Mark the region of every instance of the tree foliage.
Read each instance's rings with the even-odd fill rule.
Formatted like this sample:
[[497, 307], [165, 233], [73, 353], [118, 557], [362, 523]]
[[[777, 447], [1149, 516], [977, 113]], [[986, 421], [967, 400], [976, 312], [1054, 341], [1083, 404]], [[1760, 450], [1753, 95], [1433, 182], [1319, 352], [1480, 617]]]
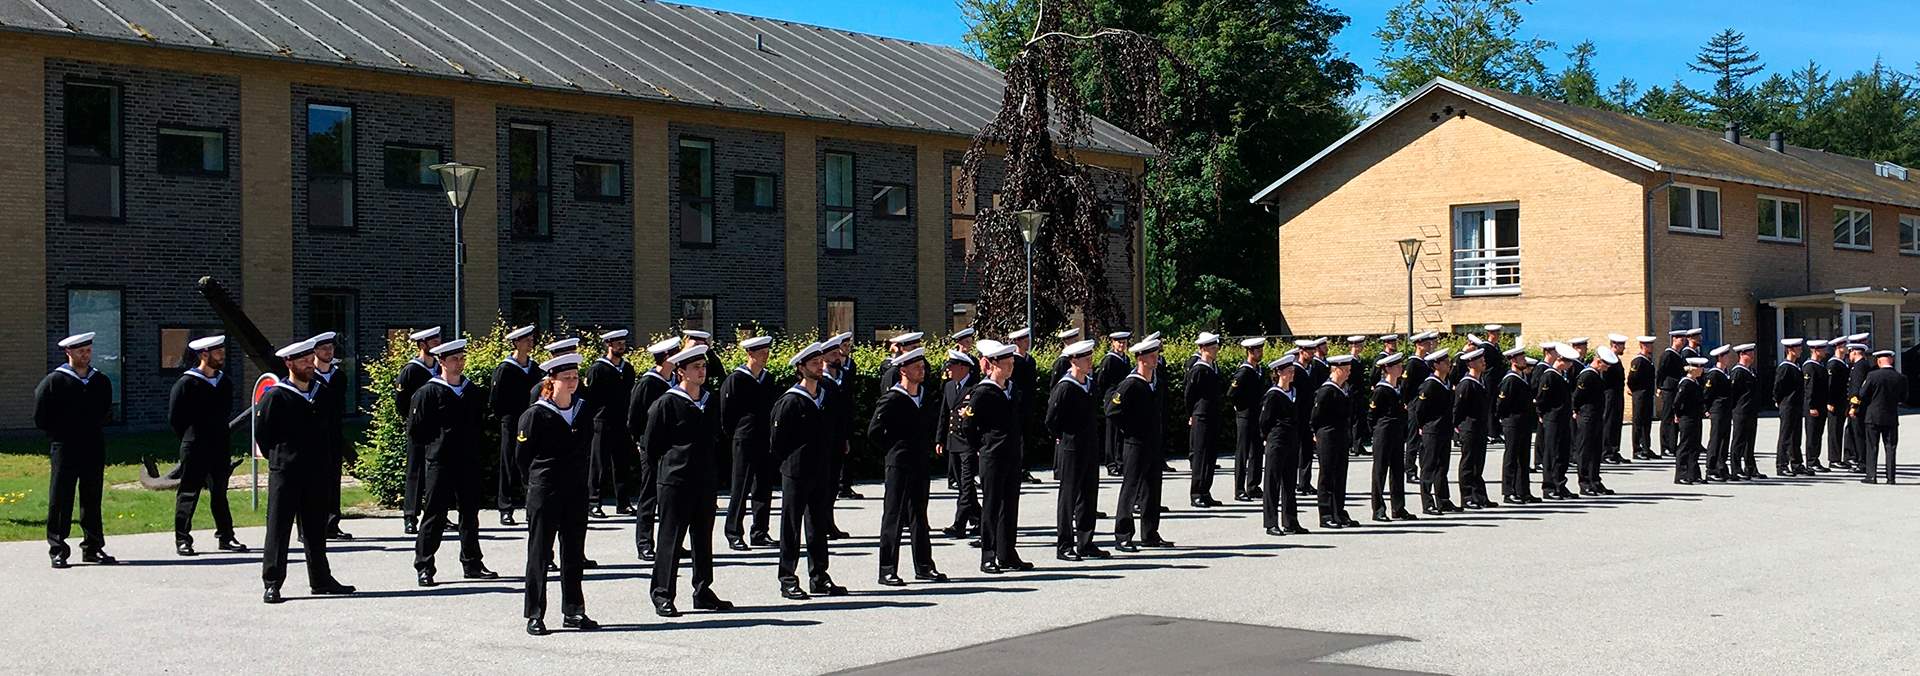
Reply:
[[1527, 94], [1540, 93], [1552, 84], [1541, 56], [1555, 46], [1553, 42], [1520, 35], [1523, 18], [1519, 8], [1532, 0], [1407, 0], [1389, 11], [1382, 26], [1374, 34], [1384, 45], [1377, 72], [1367, 78], [1386, 96], [1396, 98], [1406, 95], [1433, 78], [1443, 76], [1462, 83]]
[[1691, 99], [1702, 108], [1705, 123], [1722, 126], [1731, 123], [1750, 129], [1758, 120], [1760, 107], [1753, 90], [1747, 83], [1748, 77], [1765, 70], [1759, 55], [1746, 46], [1744, 34], [1728, 28], [1715, 35], [1702, 47], [1689, 67], [1694, 72], [1712, 75], [1713, 81], [1709, 88], [1690, 93]]

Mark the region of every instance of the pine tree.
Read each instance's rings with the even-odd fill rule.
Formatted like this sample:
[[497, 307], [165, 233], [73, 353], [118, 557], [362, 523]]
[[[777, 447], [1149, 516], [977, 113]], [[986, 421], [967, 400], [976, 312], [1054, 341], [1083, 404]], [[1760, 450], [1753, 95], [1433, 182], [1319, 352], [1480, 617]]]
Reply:
[[1623, 77], [1618, 81], [1606, 92], [1605, 97], [1611, 109], [1623, 111], [1632, 110], [1635, 98], [1638, 93], [1638, 84], [1630, 78]]
[[1715, 79], [1711, 89], [1690, 93], [1692, 102], [1704, 108], [1705, 121], [1716, 126], [1731, 122], [1750, 128], [1759, 122], [1753, 91], [1746, 85], [1746, 79], [1764, 69], [1759, 56], [1744, 44], [1744, 34], [1728, 28], [1715, 35], [1699, 52], [1688, 68], [1693, 71], [1713, 75]]
[[1553, 88], [1559, 100], [1578, 105], [1595, 108], [1609, 109], [1614, 108], [1598, 89], [1598, 78], [1593, 66], [1597, 50], [1591, 40], [1585, 40], [1576, 45], [1567, 55], [1571, 62], [1554, 78]]

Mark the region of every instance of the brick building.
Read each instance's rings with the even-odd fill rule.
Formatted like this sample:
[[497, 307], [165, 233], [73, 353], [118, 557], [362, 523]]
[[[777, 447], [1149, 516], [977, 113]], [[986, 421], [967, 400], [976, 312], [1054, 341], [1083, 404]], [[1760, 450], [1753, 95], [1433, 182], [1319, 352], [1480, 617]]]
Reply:
[[[120, 386], [121, 418], [139, 426], [158, 422], [188, 339], [219, 330], [219, 321], [192, 286], [203, 275], [222, 280], [272, 341], [338, 329], [350, 355], [379, 348], [390, 331], [451, 322], [452, 217], [428, 164], [455, 160], [487, 167], [465, 212], [465, 324], [484, 327], [496, 318], [580, 328], [629, 326], [643, 333], [684, 326], [727, 331], [749, 322], [780, 331], [848, 330], [868, 339], [894, 326], [946, 330], [970, 320], [980, 272], [965, 261], [972, 220], [995, 192], [1000, 171], [992, 167], [970, 194], [955, 194], [960, 155], [1001, 103], [1003, 79], [993, 68], [950, 48], [653, 1], [584, 6], [520, 1], [463, 5], [461, 15], [434, 3], [268, 4], [222, 0], [172, 5], [141, 0], [0, 0], [0, 234], [0, 362], [32, 366], [0, 372], [0, 429], [28, 428], [33, 384], [60, 358], [51, 343], [73, 331], [98, 330], [97, 362]], [[1109, 184], [1111, 285], [1132, 319], [1141, 315], [1138, 208]], [[1099, 121], [1080, 159], [1136, 176], [1152, 147]]]
[[1899, 166], [1790, 145], [1777, 136], [1754, 139], [1528, 97], [1437, 79], [1383, 111], [1252, 198], [1278, 214], [1280, 307], [1291, 332], [1307, 335], [1406, 331], [1408, 271], [1398, 241], [1417, 238], [1422, 245], [1413, 267], [1414, 329], [1447, 331], [1491, 322], [1518, 326], [1526, 342], [1703, 327], [1707, 344], [1758, 342], [1769, 365], [1779, 338], [1871, 333], [1875, 348], [1897, 347], [1906, 369], [1920, 364], [1920, 299], [1908, 302], [1905, 289], [1920, 289], [1920, 186]]

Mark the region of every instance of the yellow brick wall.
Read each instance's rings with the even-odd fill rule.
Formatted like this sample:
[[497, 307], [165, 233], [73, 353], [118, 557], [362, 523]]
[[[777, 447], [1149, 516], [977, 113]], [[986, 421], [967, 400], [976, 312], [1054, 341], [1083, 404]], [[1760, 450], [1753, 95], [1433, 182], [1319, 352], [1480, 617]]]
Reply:
[[0, 429], [32, 427], [32, 395], [53, 347], [47, 344], [45, 195], [44, 76], [42, 57], [10, 49], [0, 42], [0, 157], [0, 187], [0, 241], [4, 241], [7, 253], [0, 265], [0, 362], [10, 366], [0, 370]]
[[[1527, 342], [1618, 332], [1636, 335], [1644, 325], [1642, 174], [1640, 170], [1530, 125], [1442, 92], [1402, 111], [1296, 178], [1278, 192], [1280, 307], [1293, 334], [1402, 333], [1406, 328], [1406, 270], [1396, 241], [1411, 236], [1425, 240], [1415, 275], [1415, 330], [1448, 330], [1452, 325], [1489, 322], [1522, 324]], [[1456, 206], [1514, 202], [1520, 207], [1521, 293], [1512, 296], [1454, 298], [1451, 287], [1452, 208]], [[1469, 114], [1430, 122], [1429, 114], [1450, 105]]]
[[789, 332], [801, 335], [819, 329], [818, 270], [818, 238], [816, 140], [812, 135], [790, 131], [784, 135], [784, 168], [786, 235], [785, 247], [787, 306], [786, 328]]
[[668, 230], [668, 123], [660, 117], [631, 117], [633, 133], [634, 255], [634, 318], [636, 327], [661, 327], [670, 325], [670, 236]]
[[[480, 333], [490, 328], [499, 315], [499, 265], [497, 179], [491, 172], [505, 169], [501, 167], [489, 167], [476, 180], [461, 222], [467, 253], [463, 281], [464, 290], [463, 327], [468, 333]], [[496, 158], [497, 141], [494, 104], [490, 101], [468, 97], [454, 100], [454, 157], [473, 158]]]
[[923, 331], [938, 335], [947, 327], [950, 316], [945, 301], [945, 276], [948, 243], [951, 235], [948, 220], [951, 210], [945, 202], [946, 187], [948, 179], [943, 152], [940, 148], [922, 145], [916, 149], [916, 215], [917, 241], [916, 254], [919, 325]]
[[[278, 346], [293, 337], [292, 223], [291, 144], [250, 142], [256, 139], [292, 139], [289, 81], [264, 73], [248, 73], [241, 76], [240, 87], [241, 134], [240, 162], [242, 222], [242, 308], [271, 344]], [[250, 359], [243, 362], [247, 383], [260, 376]]]

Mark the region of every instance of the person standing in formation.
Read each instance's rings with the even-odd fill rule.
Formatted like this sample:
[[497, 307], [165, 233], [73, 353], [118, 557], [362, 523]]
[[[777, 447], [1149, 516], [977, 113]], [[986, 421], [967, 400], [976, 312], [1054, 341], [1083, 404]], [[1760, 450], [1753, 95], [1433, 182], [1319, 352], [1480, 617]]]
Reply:
[[[1743, 344], [1732, 347], [1738, 362], [1729, 372], [1730, 390], [1733, 399], [1730, 453], [1733, 474], [1749, 480], [1768, 478], [1758, 472], [1755, 457], [1757, 419], [1764, 394], [1763, 385], [1754, 369], [1754, 344]], [[1792, 432], [1798, 435], [1797, 425]]]
[[830, 460], [833, 435], [825, 408], [825, 393], [821, 384], [826, 366], [826, 346], [813, 342], [790, 358], [798, 382], [777, 398], [771, 411], [770, 455], [778, 461], [782, 475], [780, 556], [778, 571], [782, 597], [793, 600], [810, 599], [809, 591], [800, 588], [797, 574], [803, 530], [807, 549], [810, 594], [844, 596], [849, 590], [834, 583], [828, 573], [829, 560], [827, 511], [831, 509], [834, 486]]
[[1603, 455], [1604, 427], [1608, 424], [1607, 393], [1609, 388], [1605, 374], [1619, 359], [1607, 348], [1603, 346], [1594, 351], [1589, 363], [1576, 378], [1573, 396], [1577, 419], [1577, 473], [1580, 495], [1610, 495], [1615, 493], [1601, 483], [1600, 470]]
[[1259, 425], [1263, 395], [1269, 385], [1263, 362], [1265, 337], [1245, 338], [1240, 343], [1246, 352], [1245, 360], [1233, 373], [1227, 397], [1234, 409], [1235, 421], [1234, 487], [1236, 501], [1245, 502], [1261, 499], [1264, 493], [1262, 486], [1264, 435]]
[[1802, 423], [1805, 412], [1804, 384], [1809, 377], [1801, 368], [1800, 354], [1805, 340], [1798, 337], [1780, 340], [1784, 354], [1781, 363], [1776, 367], [1770, 400], [1774, 403], [1779, 422], [1775, 458], [1777, 475], [1787, 477], [1803, 474], [1812, 475], [1804, 466], [1802, 438]]
[[1862, 483], [1873, 484], [1879, 481], [1878, 454], [1881, 448], [1885, 449], [1886, 458], [1884, 480], [1889, 485], [1897, 483], [1898, 408], [1907, 397], [1907, 378], [1894, 367], [1895, 353], [1889, 349], [1874, 352], [1876, 367], [1863, 381], [1858, 399], [1852, 402], [1856, 405], [1856, 417], [1863, 422], [1867, 433], [1866, 441], [1862, 448]]
[[1014, 375], [1016, 346], [983, 339], [979, 347], [984, 376], [968, 396], [969, 403], [962, 410], [962, 428], [969, 444], [979, 456], [979, 482], [982, 494], [981, 545], [981, 572], [991, 574], [1012, 570], [1028, 570], [1034, 566], [1019, 557], [1016, 550], [1020, 481], [1018, 471], [1023, 454], [1022, 431], [1011, 382]]
[[1546, 370], [1536, 384], [1535, 407], [1540, 413], [1543, 430], [1539, 454], [1544, 458], [1541, 490], [1544, 498], [1550, 500], [1572, 499], [1576, 496], [1566, 488], [1567, 459], [1572, 445], [1572, 384], [1566, 376], [1578, 358], [1578, 353], [1571, 347], [1555, 344], [1553, 348], [1554, 367]]
[[1335, 529], [1360, 526], [1345, 510], [1349, 441], [1347, 437], [1351, 430], [1352, 404], [1349, 392], [1349, 380], [1358, 359], [1349, 354], [1331, 357], [1327, 361], [1328, 379], [1315, 393], [1310, 423], [1313, 429], [1316, 453], [1320, 462], [1319, 476], [1321, 480], [1317, 496], [1321, 524], [1323, 528]]
[[1216, 364], [1221, 338], [1217, 334], [1202, 332], [1196, 340], [1196, 359], [1188, 369], [1184, 389], [1187, 417], [1190, 470], [1190, 504], [1197, 508], [1208, 508], [1223, 504], [1212, 497], [1211, 491], [1214, 477], [1212, 440], [1217, 436], [1216, 429], [1221, 416], [1222, 400], [1225, 393], [1224, 380]]
[[269, 464], [268, 508], [263, 560], [264, 603], [281, 604], [291, 534], [297, 519], [300, 528], [311, 593], [318, 595], [350, 594], [356, 590], [333, 579], [327, 556], [325, 525], [330, 509], [326, 501], [332, 494], [325, 484], [333, 476], [327, 465], [332, 456], [325, 447], [321, 412], [314, 400], [312, 340], [303, 340], [283, 347], [275, 353], [287, 370], [286, 377], [260, 397], [254, 438]]
[[[1387, 352], [1375, 362], [1381, 376], [1379, 381], [1372, 385], [1373, 393], [1369, 400], [1368, 410], [1374, 455], [1370, 495], [1373, 521], [1386, 522], [1394, 519], [1413, 520], [1413, 515], [1406, 509], [1403, 459], [1407, 425], [1407, 409], [1400, 395], [1406, 355], [1398, 352]], [[1390, 494], [1383, 493], [1390, 487]]]
[[1067, 378], [1071, 367], [1071, 360], [1064, 354], [1064, 350], [1069, 346], [1078, 342], [1082, 331], [1078, 328], [1070, 328], [1053, 334], [1056, 341], [1061, 347], [1063, 352], [1056, 356], [1049, 373], [1049, 382], [1056, 383], [1063, 378]]
[[1620, 334], [1609, 334], [1608, 354], [1614, 355], [1614, 359], [1602, 373], [1606, 384], [1605, 417], [1601, 447], [1602, 451], [1602, 461], [1608, 464], [1629, 464], [1621, 454], [1621, 436], [1625, 411], [1627, 370], [1619, 361], [1624, 357], [1628, 338]]
[[889, 359], [882, 367], [880, 373], [880, 386], [883, 393], [899, 382], [898, 367], [893, 364], [892, 358], [920, 348], [925, 334], [921, 332], [906, 332], [897, 335], [888, 340], [888, 355]]
[[[1701, 478], [1697, 467], [1700, 460], [1685, 444], [1681, 446], [1682, 453], [1676, 456], [1676, 466], [1683, 468], [1681, 474], [1693, 477], [1698, 484], [1713, 481], [1743, 481], [1732, 470], [1729, 455], [1733, 426], [1734, 397], [1729, 373], [1732, 368], [1733, 358], [1730, 345], [1722, 345], [1710, 351], [1711, 365], [1698, 377], [1682, 378], [1693, 380], [1699, 391], [1691, 395], [1700, 399], [1695, 408], [1708, 419], [1708, 433], [1706, 447], [1706, 474]], [[1688, 424], [1686, 416], [1676, 413], [1683, 427]], [[1699, 441], [1699, 431], [1694, 429], [1695, 443]], [[1698, 428], [1701, 423], [1696, 419], [1690, 423]]]
[[[1014, 358], [1014, 375], [1011, 384], [1015, 396], [1016, 410], [1023, 432], [1035, 428], [1028, 424], [1035, 409], [1033, 403], [1038, 396], [1039, 378], [1037, 360], [1031, 354], [1031, 328], [1021, 328], [1008, 334], [1008, 342], [1016, 347]], [[1030, 485], [1041, 484], [1040, 480], [1031, 473], [1022, 460], [1017, 481]]]
[[1496, 506], [1489, 497], [1484, 476], [1486, 454], [1491, 426], [1491, 409], [1487, 404], [1491, 398], [1488, 387], [1483, 381], [1485, 365], [1493, 347], [1491, 342], [1482, 347], [1472, 349], [1461, 355], [1466, 372], [1454, 387], [1454, 416], [1461, 455], [1458, 467], [1458, 479], [1462, 506], [1468, 509], [1490, 508]]
[[[730, 495], [724, 529], [731, 550], [747, 551], [750, 547], [770, 547], [778, 545], [770, 536], [769, 524], [773, 485], [778, 481], [777, 472], [768, 455], [768, 418], [775, 391], [772, 376], [766, 367], [771, 351], [772, 337], [758, 336], [741, 341], [740, 345], [748, 361], [728, 374], [721, 387], [719, 415], [723, 429], [731, 438], [731, 472]], [[753, 514], [750, 530], [745, 523], [749, 508]]]
[[1686, 347], [1686, 329], [1669, 331], [1670, 346], [1661, 352], [1656, 369], [1656, 381], [1659, 394], [1659, 404], [1658, 413], [1661, 420], [1660, 430], [1661, 440], [1659, 454], [1663, 457], [1672, 457], [1677, 443], [1678, 422], [1672, 411], [1673, 401], [1681, 379], [1685, 377], [1686, 357], [1681, 353]]
[[[430, 351], [441, 343], [441, 327], [436, 326], [410, 333], [408, 337], [416, 349], [416, 356], [403, 365], [395, 377], [395, 390], [394, 407], [400, 421], [410, 419], [410, 409], [415, 393], [437, 374], [438, 366]], [[404, 488], [403, 511], [403, 531], [409, 535], [417, 534], [420, 489], [423, 481], [424, 459], [414, 455], [418, 449], [410, 447], [407, 458]]]
[[1632, 432], [1633, 460], [1653, 460], [1659, 457], [1652, 448], [1651, 434], [1655, 411], [1655, 395], [1657, 380], [1652, 350], [1655, 337], [1643, 335], [1636, 338], [1638, 353], [1632, 357], [1627, 368], [1626, 386], [1632, 405]]
[[539, 399], [520, 414], [515, 439], [515, 466], [525, 471], [528, 536], [523, 614], [528, 635], [545, 636], [546, 583], [557, 540], [562, 594], [563, 626], [589, 632], [600, 626], [585, 614], [582, 579], [585, 566], [584, 541], [587, 529], [591, 423], [578, 397], [580, 354], [568, 353], [540, 363], [544, 376], [539, 387]]
[[1851, 454], [1846, 452], [1846, 428], [1850, 407], [1848, 385], [1851, 374], [1846, 337], [1842, 336], [1829, 341], [1830, 355], [1825, 364], [1827, 379], [1823, 395], [1825, 430], [1829, 467], [1838, 470], [1850, 470], [1853, 466]]
[[[1096, 375], [1096, 386], [1102, 394], [1102, 401], [1110, 400], [1119, 386], [1129, 375], [1134, 368], [1128, 356], [1130, 352], [1131, 332], [1117, 331], [1108, 334], [1109, 349], [1102, 359]], [[1123, 465], [1121, 440], [1118, 428], [1106, 422], [1103, 415], [1104, 455], [1107, 475], [1117, 477], [1122, 476]]]
[[[1303, 351], [1298, 356], [1304, 372], [1301, 391], [1307, 394], [1309, 402], [1317, 402], [1320, 389], [1330, 380], [1332, 368], [1324, 357], [1327, 338], [1318, 338], [1297, 343]], [[1315, 436], [1316, 430], [1313, 419], [1314, 410], [1311, 404], [1302, 411], [1300, 457], [1297, 469], [1299, 475], [1297, 491], [1303, 495], [1317, 495], [1318, 491], [1313, 482], [1313, 466], [1319, 449]]]
[[407, 425], [411, 444], [419, 446], [424, 463], [420, 529], [416, 537], [414, 566], [419, 587], [435, 587], [435, 556], [445, 532], [448, 510], [459, 510], [460, 561], [465, 579], [493, 579], [499, 576], [485, 567], [479, 541], [477, 516], [480, 506], [482, 430], [487, 411], [485, 392], [462, 376], [466, 362], [467, 340], [458, 339], [438, 345], [432, 350], [441, 367], [440, 374], [416, 392]]
[[1809, 357], [1800, 365], [1803, 373], [1802, 393], [1804, 412], [1804, 440], [1805, 470], [1810, 473], [1822, 473], [1830, 471], [1820, 460], [1823, 436], [1827, 420], [1826, 415], [1827, 403], [1825, 398], [1829, 379], [1826, 369], [1826, 352], [1828, 341], [1812, 339], [1806, 341]]
[[332, 540], [351, 540], [352, 536], [341, 529], [340, 479], [347, 468], [356, 462], [357, 456], [345, 439], [344, 422], [354, 396], [350, 391], [346, 379], [337, 377], [343, 372], [335, 356], [338, 333], [328, 331], [310, 338], [315, 344], [315, 383], [319, 388], [314, 396], [321, 412], [326, 447], [333, 455], [328, 465], [334, 476], [328, 485], [332, 495], [328, 499], [330, 506], [328, 538]]
[[1501, 353], [1511, 366], [1497, 384], [1495, 416], [1502, 428], [1507, 444], [1502, 466], [1503, 504], [1526, 504], [1539, 502], [1540, 498], [1532, 495], [1529, 458], [1534, 428], [1539, 422], [1532, 395], [1533, 388], [1528, 379], [1533, 363], [1526, 355], [1524, 346], [1517, 345]]
[[[976, 328], [968, 327], [951, 334], [948, 339], [955, 345], [948, 352], [967, 355], [971, 365], [974, 338], [977, 334]], [[948, 470], [948, 485], [950, 490], [960, 491], [962, 487], [960, 478], [962, 473], [959, 455], [945, 453]], [[970, 369], [961, 388], [963, 393], [971, 388], [978, 373]], [[942, 380], [941, 390], [943, 397], [951, 383], [952, 377]], [[942, 442], [936, 439], [936, 454], [941, 450]], [[940, 418], [945, 421], [948, 417], [948, 411], [942, 411]], [[954, 367], [950, 360], [945, 369], [950, 370]], [[942, 435], [947, 434], [941, 430]]]
[[1424, 446], [1420, 436], [1421, 421], [1415, 416], [1414, 404], [1422, 387], [1432, 372], [1432, 366], [1427, 357], [1432, 353], [1438, 333], [1429, 331], [1410, 335], [1408, 340], [1414, 347], [1414, 352], [1407, 361], [1401, 387], [1401, 397], [1408, 410], [1408, 430], [1404, 463], [1407, 482], [1416, 485], [1423, 485], [1420, 469], [1420, 459]]
[[[666, 338], [649, 345], [647, 349], [654, 365], [638, 376], [633, 376], [624, 397], [623, 427], [637, 457], [633, 467], [632, 492], [637, 500], [635, 531], [635, 549], [640, 561], [655, 561], [655, 528], [660, 509], [658, 483], [659, 458], [644, 443], [647, 438], [648, 411], [673, 388], [676, 372], [669, 358], [679, 351], [680, 341], [674, 338]], [[598, 362], [594, 365], [600, 373], [589, 372], [589, 384], [596, 377], [614, 378]], [[624, 498], [619, 502], [623, 511], [628, 503]]]
[[1444, 349], [1426, 355], [1425, 359], [1432, 370], [1425, 381], [1416, 386], [1418, 392], [1408, 412], [1418, 423], [1421, 443], [1420, 464], [1423, 513], [1433, 515], [1462, 510], [1450, 501], [1447, 474], [1454, 430], [1453, 391], [1446, 383], [1452, 368], [1448, 350]]
[[937, 570], [933, 560], [927, 519], [928, 485], [933, 416], [927, 413], [935, 403], [924, 388], [927, 365], [924, 349], [917, 347], [890, 358], [887, 369], [895, 374], [895, 382], [879, 398], [868, 427], [868, 437], [883, 451], [885, 467], [883, 506], [879, 540], [879, 560], [878, 583], [884, 586], [903, 586], [907, 583], [898, 576], [899, 543], [902, 530], [908, 531], [916, 579], [930, 581], [946, 581], [946, 576]]
[[1370, 455], [1368, 447], [1372, 440], [1369, 403], [1374, 389], [1372, 383], [1376, 380], [1368, 361], [1363, 359], [1362, 354], [1366, 339], [1365, 335], [1351, 335], [1347, 337], [1348, 354], [1355, 358], [1348, 386], [1351, 419], [1349, 429], [1349, 457], [1364, 457]]
[[1852, 334], [1847, 337], [1850, 366], [1845, 397], [1849, 403], [1845, 428], [1845, 448], [1850, 449], [1847, 453], [1848, 460], [1857, 465], [1864, 461], [1865, 444], [1867, 440], [1867, 432], [1859, 414], [1863, 412], [1855, 400], [1860, 394], [1866, 378], [1876, 369], [1874, 361], [1868, 358], [1869, 347], [1865, 342], [1868, 338], [1867, 334]]
[[657, 616], [674, 617], [680, 614], [674, 605], [682, 539], [689, 541], [693, 606], [700, 610], [726, 611], [734, 605], [717, 597], [711, 589], [713, 578], [713, 524], [718, 474], [715, 449], [720, 433], [718, 417], [709, 413], [709, 392], [705, 389], [708, 345], [695, 344], [675, 352], [668, 360], [676, 384], [648, 407], [641, 446], [647, 450], [643, 460], [656, 466], [659, 536], [655, 541], [650, 597]]
[[965, 435], [963, 412], [967, 409], [974, 382], [975, 362], [971, 354], [958, 350], [949, 350], [946, 360], [941, 404], [934, 432], [936, 436], [935, 454], [947, 456], [957, 472], [954, 522], [942, 532], [951, 539], [965, 539], [981, 525], [981, 513], [978, 456]]
[[[606, 351], [584, 370], [581, 401], [586, 406], [594, 431], [589, 482], [590, 514], [596, 518], [608, 518], [602, 507], [604, 498], [613, 498], [617, 515], [633, 513], [635, 451], [628, 425], [630, 393], [636, 377], [626, 358], [630, 332], [624, 328], [599, 334]], [[647, 527], [640, 529], [651, 532], [651, 515], [645, 515]]]
[[1500, 356], [1504, 324], [1488, 324], [1483, 327], [1485, 331], [1485, 344], [1481, 346], [1485, 351], [1482, 358], [1485, 368], [1480, 380], [1489, 390], [1487, 419], [1492, 422], [1488, 428], [1489, 442], [1506, 445], [1503, 429], [1498, 423], [1498, 416], [1495, 410], [1498, 404], [1495, 394], [1508, 369], [1507, 361]]
[[1060, 483], [1056, 513], [1056, 558], [1065, 561], [1079, 561], [1085, 558], [1106, 558], [1110, 555], [1093, 544], [1098, 496], [1098, 468], [1101, 462], [1098, 419], [1101, 401], [1093, 390], [1092, 355], [1096, 342], [1088, 340], [1065, 346], [1060, 355], [1069, 361], [1066, 373], [1056, 381], [1049, 395], [1045, 424], [1048, 434], [1054, 438], [1056, 477]]
[[180, 441], [181, 480], [177, 492], [174, 527], [177, 555], [196, 556], [191, 533], [192, 521], [202, 489], [209, 493], [209, 508], [215, 524], [218, 547], [221, 551], [243, 552], [248, 549], [236, 540], [227, 498], [228, 479], [230, 474], [228, 421], [233, 407], [233, 384], [222, 371], [225, 361], [225, 336], [212, 336], [191, 341], [187, 347], [197, 356], [197, 364], [184, 372], [172, 388], [169, 399], [169, 424]]
[[836, 518], [837, 500], [852, 500], [863, 499], [862, 495], [853, 490], [850, 476], [845, 470], [845, 463], [850, 452], [854, 425], [854, 375], [857, 368], [850, 353], [852, 336], [851, 332], [842, 332], [825, 343], [826, 368], [821, 381], [826, 395], [826, 414], [831, 435], [828, 473], [835, 487], [828, 496], [829, 507], [822, 515], [827, 526], [826, 536], [830, 539], [850, 538], [850, 534], [838, 528]]
[[1671, 420], [1663, 420], [1663, 430], [1670, 424], [1675, 432], [1677, 445], [1675, 483], [1684, 485], [1706, 483], [1709, 477], [1703, 478], [1699, 467], [1701, 449], [1700, 445], [1701, 421], [1703, 415], [1708, 415], [1706, 404], [1706, 389], [1702, 384], [1704, 367], [1709, 361], [1705, 358], [1693, 358], [1687, 360], [1680, 379], [1668, 404], [1673, 416]]
[[523, 502], [526, 493], [524, 471], [514, 460], [516, 451], [514, 439], [519, 417], [532, 402], [521, 398], [520, 393], [538, 387], [545, 374], [532, 357], [536, 327], [528, 325], [511, 330], [505, 337], [513, 353], [504, 357], [493, 373], [492, 388], [489, 394], [489, 411], [500, 433], [497, 479], [496, 506], [500, 514], [499, 522], [503, 526], [518, 525], [513, 515], [518, 502]]
[[1300, 372], [1297, 362], [1297, 353], [1289, 352], [1266, 366], [1272, 383], [1262, 396], [1259, 421], [1265, 457], [1262, 478], [1262, 514], [1266, 535], [1277, 536], [1308, 533], [1297, 521], [1297, 494], [1292, 484], [1298, 479], [1295, 467], [1299, 435], [1295, 430], [1301, 419], [1297, 411], [1308, 404], [1299, 401], [1295, 382]]
[[[1160, 511], [1162, 418], [1158, 392], [1154, 385], [1153, 375], [1161, 357], [1161, 342], [1150, 338], [1130, 347], [1134, 360], [1134, 366], [1108, 396], [1104, 409], [1105, 419], [1117, 437], [1122, 449], [1123, 477], [1117, 507], [1115, 530], [1116, 550], [1130, 553], [1137, 552], [1141, 546], [1165, 547], [1173, 544], [1161, 538], [1159, 532]], [[1140, 519], [1139, 539], [1136, 544], [1134, 518]]]

